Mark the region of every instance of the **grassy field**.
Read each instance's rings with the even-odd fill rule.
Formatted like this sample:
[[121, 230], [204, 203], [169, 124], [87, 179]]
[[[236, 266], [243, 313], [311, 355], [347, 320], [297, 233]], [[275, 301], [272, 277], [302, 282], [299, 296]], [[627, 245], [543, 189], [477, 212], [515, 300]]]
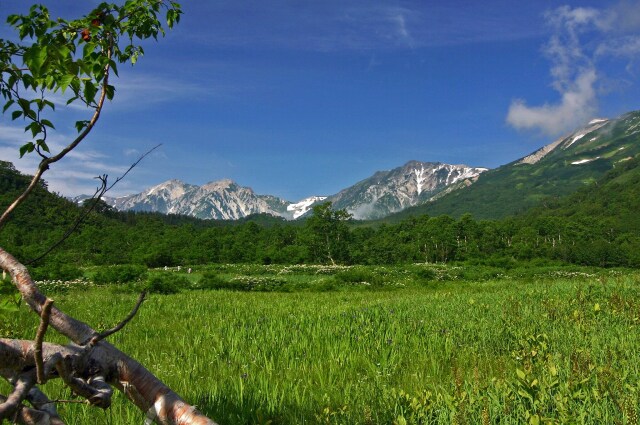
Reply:
[[[110, 340], [144, 364], [179, 393], [222, 424], [316, 424], [404, 424], [453, 423], [464, 424], [581, 423], [637, 424], [640, 397], [640, 272], [604, 270], [576, 270], [502, 273], [498, 271], [444, 267], [360, 268], [221, 266], [206, 270], [219, 276], [218, 282], [238, 282], [243, 291], [189, 289], [170, 295], [152, 294], [134, 321]], [[126, 315], [137, 297], [121, 285], [62, 290], [55, 285], [51, 295], [63, 309], [98, 328], [110, 328]], [[64, 404], [59, 409], [69, 424], [143, 424], [144, 416], [119, 398], [107, 412], [73, 404]], [[37, 324], [35, 316], [22, 309], [19, 313], [20, 337], [33, 338]], [[52, 397], [68, 398], [72, 396], [56, 382], [47, 383]], [[184, 271], [155, 273], [181, 273], [192, 283], [198, 282], [203, 270], [187, 275]]]

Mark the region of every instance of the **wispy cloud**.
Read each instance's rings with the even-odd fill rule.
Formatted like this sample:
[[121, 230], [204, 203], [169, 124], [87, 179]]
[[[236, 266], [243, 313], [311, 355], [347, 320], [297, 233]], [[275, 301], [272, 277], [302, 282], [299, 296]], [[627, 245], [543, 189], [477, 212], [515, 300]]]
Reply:
[[148, 74], [132, 73], [132, 75], [123, 76], [116, 83], [116, 92], [112, 107], [120, 109], [134, 109], [138, 110], [157, 105], [161, 103], [174, 102], [178, 99], [212, 96], [211, 87], [206, 86], [174, 77], [165, 77], [154, 74]]
[[412, 48], [417, 44], [412, 34], [414, 28], [419, 28], [420, 15], [419, 11], [406, 8], [393, 6], [361, 7], [354, 6], [346, 9], [329, 20], [325, 34], [327, 44], [333, 44], [335, 48], [360, 49], [364, 50], [382, 47], [391, 48]]
[[528, 106], [525, 100], [517, 99], [512, 102], [505, 121], [515, 128], [539, 130], [548, 135], [555, 135], [565, 132], [585, 123], [598, 112], [598, 96], [604, 91], [602, 82], [607, 76], [601, 65], [606, 58], [614, 56], [625, 60], [628, 64], [640, 54], [640, 37], [628, 33], [640, 27], [640, 1], [626, 1], [608, 9], [600, 9], [563, 6], [546, 13], [545, 17], [553, 32], [548, 42], [542, 49], [543, 53], [551, 62], [552, 87], [558, 92], [560, 99], [555, 103], [546, 103], [541, 106]]
[[[106, 174], [117, 176], [122, 174], [128, 167], [113, 163], [108, 155], [85, 147], [80, 147], [70, 153], [62, 160], [45, 173], [44, 178], [48, 183], [51, 190], [67, 195], [75, 195], [83, 193], [92, 193], [96, 186], [95, 176]], [[12, 162], [19, 171], [26, 174], [34, 174], [41, 159], [34, 153], [28, 154], [21, 158], [19, 154], [19, 147], [24, 144], [26, 139], [23, 129], [11, 126], [0, 125], [0, 156], [3, 160]], [[52, 152], [59, 152], [63, 147], [63, 143], [68, 140], [64, 135], [57, 133], [48, 140], [48, 144]]]
[[[439, 46], [473, 42], [517, 39], [541, 34], [540, 30], [527, 13], [531, 5], [513, 5], [511, 1], [499, 0], [486, 4], [479, 2], [406, 1], [384, 0], [377, 1], [365, 0], [328, 0], [298, 3], [294, 6], [285, 0], [251, 3], [250, 13], [246, 2], [208, 2], [198, 6], [201, 13], [197, 17], [190, 13], [187, 4], [185, 18], [189, 22], [191, 30], [183, 33], [179, 27], [176, 37], [210, 48], [262, 48], [313, 51], [359, 51], [411, 49], [429, 46]], [[520, 14], [513, 13], [516, 8]]]

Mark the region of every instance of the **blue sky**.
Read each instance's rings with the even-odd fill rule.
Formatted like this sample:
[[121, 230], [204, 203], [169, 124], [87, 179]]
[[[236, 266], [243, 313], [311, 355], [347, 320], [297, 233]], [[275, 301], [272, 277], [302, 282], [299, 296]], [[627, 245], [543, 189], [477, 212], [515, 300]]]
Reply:
[[[158, 42], [145, 44], [145, 55], [135, 67], [121, 66], [116, 97], [106, 108], [94, 134], [75, 152], [45, 175], [52, 189], [67, 195], [93, 192], [96, 175], [107, 173], [115, 179], [143, 152], [159, 143], [163, 144], [113, 190], [112, 195], [130, 194], [173, 178], [197, 185], [227, 177], [262, 194], [272, 194], [294, 201], [313, 195], [330, 195], [378, 171], [398, 167], [410, 160], [433, 161], [494, 168], [523, 156], [595, 117], [611, 117], [640, 108], [640, 1], [463, 0], [381, 1], [370, 0], [262, 1], [233, 0], [207, 1], [182, 1], [185, 13], [179, 25]], [[27, 139], [8, 115], [0, 118], [0, 159], [13, 161], [22, 172], [33, 173], [37, 158], [17, 159], [18, 146]], [[55, 15], [70, 18], [90, 11], [93, 1], [42, 1]], [[0, 18], [28, 9], [25, 0], [1, 0]], [[53, 141], [61, 144], [74, 135], [73, 120], [67, 126], [60, 120]], [[11, 37], [10, 29], [3, 23], [0, 37]]]

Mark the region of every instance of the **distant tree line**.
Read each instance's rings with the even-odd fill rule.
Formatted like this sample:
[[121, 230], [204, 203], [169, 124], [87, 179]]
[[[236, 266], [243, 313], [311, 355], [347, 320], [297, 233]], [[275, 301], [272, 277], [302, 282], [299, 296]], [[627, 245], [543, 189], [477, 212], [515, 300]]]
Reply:
[[[598, 184], [581, 191], [566, 199], [547, 199], [540, 207], [522, 215], [499, 220], [474, 220], [470, 213], [456, 219], [446, 215], [432, 217], [425, 215], [407, 218], [397, 223], [370, 223], [353, 221], [345, 210], [332, 210], [330, 203], [317, 205], [308, 219], [294, 223], [268, 216], [258, 216], [236, 222], [209, 221], [150, 213], [118, 212], [103, 204], [95, 210], [72, 236], [36, 266], [59, 264], [75, 265], [142, 264], [151, 267], [220, 263], [294, 264], [304, 263], [349, 264], [380, 264], [474, 262], [505, 266], [521, 261], [547, 260], [606, 267], [620, 266], [640, 267], [640, 220], [637, 216], [640, 199], [640, 172], [635, 159], [626, 167], [615, 170]], [[2, 236], [2, 243], [26, 261], [35, 258], [63, 235], [79, 214], [78, 207], [64, 198], [48, 193], [43, 184], [28, 207], [18, 210]], [[27, 179], [7, 163], [0, 163], [0, 204]]]

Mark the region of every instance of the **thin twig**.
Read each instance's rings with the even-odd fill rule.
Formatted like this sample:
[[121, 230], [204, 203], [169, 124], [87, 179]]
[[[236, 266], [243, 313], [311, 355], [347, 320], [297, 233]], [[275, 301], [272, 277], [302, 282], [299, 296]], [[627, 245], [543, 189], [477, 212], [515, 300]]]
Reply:
[[70, 404], [89, 404], [91, 403], [87, 400], [72, 400], [59, 399], [55, 400], [50, 400], [46, 402], [40, 403], [41, 405], [56, 404], [61, 404], [65, 403]]
[[128, 168], [126, 172], [116, 179], [105, 191], [105, 193], [112, 189], [117, 183], [124, 179], [129, 172], [136, 166], [147, 156], [162, 145], [161, 143], [157, 145], [150, 149], [142, 155]]
[[125, 319], [121, 321], [118, 325], [113, 328], [103, 332], [93, 337], [89, 343], [90, 346], [94, 346], [96, 344], [100, 341], [117, 332], [123, 328], [137, 313], [146, 296], [146, 291], [143, 291], [139, 296], [136, 304], [133, 309]]
[[36, 367], [36, 375], [38, 384], [43, 385], [46, 381], [46, 377], [44, 371], [44, 363], [42, 353], [42, 346], [44, 337], [48, 328], [53, 300], [49, 298], [47, 298], [42, 308], [40, 324], [36, 336], [34, 352], [34, 356]]
[[73, 234], [95, 208], [104, 195], [110, 190], [119, 182], [125, 178], [127, 174], [147, 156], [163, 144], [158, 144], [146, 152], [135, 161], [126, 171], [126, 172], [116, 179], [111, 185], [107, 186], [107, 174], [95, 177], [101, 181], [101, 185], [97, 188], [93, 196], [86, 201], [91, 201], [74, 223], [63, 235], [58, 241], [53, 244], [45, 251], [37, 257], [24, 263], [26, 265], [30, 265], [42, 259], [60, 245]]

